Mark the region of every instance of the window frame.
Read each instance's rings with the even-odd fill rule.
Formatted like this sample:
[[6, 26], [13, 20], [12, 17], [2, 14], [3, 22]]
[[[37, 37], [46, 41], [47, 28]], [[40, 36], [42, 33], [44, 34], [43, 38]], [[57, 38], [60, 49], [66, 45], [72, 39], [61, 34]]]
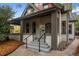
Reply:
[[[70, 22], [68, 25], [68, 33], [71, 34], [72, 34], [72, 24]], [[60, 33], [65, 34], [66, 34], [66, 21], [62, 21], [62, 23], [65, 22], [65, 24], [64, 29], [65, 33], [63, 33], [63, 27], [61, 23], [62, 29], [61, 27], [62, 32]], [[71, 33], [69, 33], [69, 31], [70, 29], [71, 31]], [[71, 30], [70, 27], [69, 26], [71, 25]]]
[[[61, 34], [66, 34], [66, 21], [62, 21], [61, 24], [61, 31], [62, 29]], [[63, 22], [65, 22], [64, 26], [63, 23]]]

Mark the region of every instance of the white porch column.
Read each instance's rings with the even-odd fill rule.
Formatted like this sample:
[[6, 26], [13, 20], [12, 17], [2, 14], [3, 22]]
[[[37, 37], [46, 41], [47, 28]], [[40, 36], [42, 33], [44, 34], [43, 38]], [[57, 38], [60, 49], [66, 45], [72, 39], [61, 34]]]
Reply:
[[70, 16], [68, 11], [67, 15], [66, 26], [66, 37], [68, 43], [69, 41], [69, 18]]
[[62, 24], [61, 17], [61, 11], [59, 11], [59, 40], [58, 45], [61, 39], [61, 26], [62, 28], [61, 22]]

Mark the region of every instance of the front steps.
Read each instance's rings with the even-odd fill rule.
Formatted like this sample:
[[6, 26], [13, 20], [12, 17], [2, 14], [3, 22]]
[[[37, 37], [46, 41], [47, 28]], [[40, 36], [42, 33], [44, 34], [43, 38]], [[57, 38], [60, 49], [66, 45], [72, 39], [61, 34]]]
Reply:
[[[40, 51], [42, 51], [46, 52], [50, 51], [51, 48], [50, 47], [47, 43], [44, 43], [44, 41], [40, 41]], [[27, 45], [28, 48], [30, 48], [34, 49], [39, 50], [39, 42], [36, 40]]]

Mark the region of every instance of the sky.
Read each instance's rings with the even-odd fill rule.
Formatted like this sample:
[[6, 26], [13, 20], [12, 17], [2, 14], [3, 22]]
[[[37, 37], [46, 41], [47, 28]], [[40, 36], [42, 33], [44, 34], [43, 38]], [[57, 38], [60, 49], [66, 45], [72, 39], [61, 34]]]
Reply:
[[20, 17], [24, 9], [26, 8], [27, 4], [25, 3], [0, 3], [0, 6], [5, 5], [6, 5], [10, 6], [15, 13], [14, 17], [12, 18], [15, 18]]
[[[5, 5], [6, 5], [10, 6], [15, 13], [15, 16], [12, 18], [15, 18], [20, 17], [22, 13], [27, 6], [27, 4], [25, 3], [0, 3], [0, 6]], [[72, 5], [74, 8], [75, 9], [71, 12], [79, 14], [79, 3], [74, 3]]]
[[78, 14], [79, 14], [79, 3], [75, 3], [71, 5], [74, 7], [72, 12]]

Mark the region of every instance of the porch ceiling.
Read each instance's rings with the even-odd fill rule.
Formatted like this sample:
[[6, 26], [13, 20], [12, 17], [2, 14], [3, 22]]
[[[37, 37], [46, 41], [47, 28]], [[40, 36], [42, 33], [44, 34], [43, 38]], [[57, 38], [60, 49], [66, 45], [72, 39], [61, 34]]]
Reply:
[[17, 20], [10, 20], [9, 23], [12, 24], [16, 25], [20, 25], [20, 19], [15, 19]]
[[55, 7], [54, 7], [52, 8], [46, 9], [41, 11], [35, 12], [31, 14], [29, 14], [25, 16], [19, 17], [15, 19], [13, 19], [9, 22], [11, 23], [14, 24], [20, 24], [20, 21], [25, 19], [29, 20], [28, 19], [35, 17], [38, 17], [46, 15], [52, 13], [50, 12], [54, 12], [60, 9]]

